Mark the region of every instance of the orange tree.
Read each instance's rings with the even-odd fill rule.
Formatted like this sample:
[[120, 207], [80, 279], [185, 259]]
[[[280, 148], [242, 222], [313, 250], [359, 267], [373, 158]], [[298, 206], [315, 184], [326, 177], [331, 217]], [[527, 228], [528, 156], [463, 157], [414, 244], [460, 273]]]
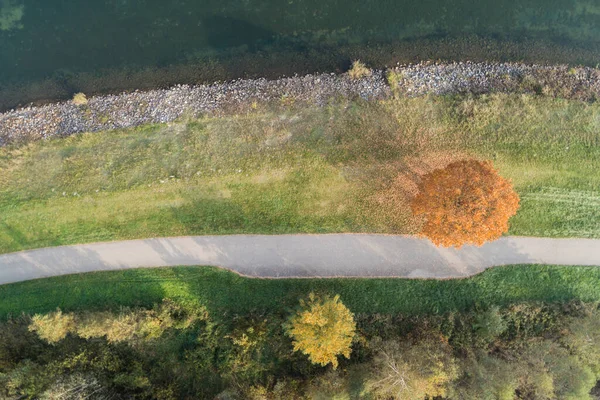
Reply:
[[350, 346], [355, 335], [356, 326], [353, 315], [347, 307], [339, 300], [339, 296], [320, 298], [311, 293], [307, 301], [300, 301], [300, 308], [296, 314], [292, 315], [285, 327], [288, 335], [292, 337], [293, 341], [294, 351], [300, 351], [307, 355], [312, 363], [327, 366], [330, 362], [335, 370], [338, 364], [337, 356], [342, 355], [349, 359], [351, 350]]
[[489, 161], [464, 160], [450, 163], [446, 168], [435, 170], [423, 176], [419, 186], [419, 192], [412, 201], [411, 206], [413, 213], [424, 218], [424, 225], [420, 233], [430, 239], [434, 244], [448, 247], [453, 246], [460, 247], [465, 244], [481, 245], [488, 241], [495, 240], [508, 230], [508, 222], [511, 216], [515, 215], [519, 205], [519, 198], [509, 181], [500, 176]]

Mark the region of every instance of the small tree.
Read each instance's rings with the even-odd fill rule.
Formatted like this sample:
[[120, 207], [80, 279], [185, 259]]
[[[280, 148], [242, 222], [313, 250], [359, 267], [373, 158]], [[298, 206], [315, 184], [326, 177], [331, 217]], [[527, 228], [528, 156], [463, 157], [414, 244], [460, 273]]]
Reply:
[[411, 400], [446, 396], [448, 386], [457, 377], [458, 371], [451, 349], [447, 341], [441, 338], [427, 338], [421, 341], [414, 343], [407, 341], [403, 342], [395, 341], [376, 341], [377, 352], [369, 367], [369, 376], [365, 383], [365, 392], [375, 399]]
[[76, 327], [74, 315], [70, 313], [64, 314], [60, 309], [45, 315], [36, 314], [32, 317], [32, 321], [29, 327], [29, 331], [36, 332], [40, 339], [44, 340], [50, 344], [54, 344], [65, 338], [69, 333], [73, 333]]
[[337, 356], [342, 355], [349, 359], [351, 349], [350, 347], [355, 334], [356, 326], [352, 314], [339, 299], [339, 296], [320, 299], [311, 292], [308, 301], [300, 301], [300, 310], [291, 317], [286, 327], [287, 334], [293, 339], [294, 351], [300, 351], [307, 355], [312, 363], [325, 366], [331, 363], [334, 369], [338, 366]]
[[473, 327], [475, 330], [477, 336], [485, 342], [491, 342], [507, 330], [507, 323], [502, 317], [499, 307], [493, 305], [489, 310], [477, 313], [474, 322]]
[[461, 364], [460, 369], [462, 373], [459, 379], [453, 380], [446, 397], [454, 399], [509, 400], [514, 400], [516, 397], [516, 391], [519, 385], [519, 371], [508, 361], [498, 358], [490, 356], [485, 352], [476, 352], [461, 360]]
[[530, 343], [514, 357], [510, 367], [515, 368], [515, 364], [521, 364], [520, 379], [522, 384], [518, 392], [525, 394], [524, 398], [546, 399], [591, 400], [590, 392], [597, 383], [597, 377], [585, 362], [573, 355], [569, 350], [550, 340]]
[[519, 198], [509, 181], [500, 176], [489, 161], [464, 160], [449, 164], [446, 168], [435, 170], [423, 176], [420, 185], [418, 194], [413, 200], [411, 206], [415, 215], [424, 217], [425, 221], [421, 233], [438, 246], [453, 246], [460, 247], [465, 244], [481, 245], [488, 241], [495, 240], [508, 230], [508, 221], [516, 212], [519, 206]]
[[107, 399], [115, 397], [116, 393], [111, 393], [91, 374], [74, 373], [74, 374], [65, 375], [60, 377], [54, 382], [43, 392], [39, 398], [41, 400], [51, 400], [68, 399], [73, 400], [100, 399]]
[[564, 346], [570, 350], [570, 352], [579, 358], [583, 364], [591, 368], [596, 376], [600, 377], [600, 312], [596, 304], [592, 303], [586, 307], [584, 316], [575, 318], [570, 323], [561, 340]]

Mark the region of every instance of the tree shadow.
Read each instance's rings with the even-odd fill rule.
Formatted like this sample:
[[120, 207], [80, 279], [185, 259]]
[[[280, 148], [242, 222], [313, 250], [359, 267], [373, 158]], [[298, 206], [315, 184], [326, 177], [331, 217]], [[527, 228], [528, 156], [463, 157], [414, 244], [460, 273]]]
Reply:
[[184, 227], [186, 233], [191, 234], [204, 234], [211, 233], [219, 234], [236, 232], [240, 232], [246, 229], [249, 223], [248, 219], [242, 207], [229, 199], [225, 198], [193, 198], [183, 206], [172, 208], [171, 211], [172, 216]]
[[43, 249], [0, 255], [0, 281], [3, 301], [0, 307], [0, 318], [10, 315], [17, 315], [23, 312], [34, 313], [47, 312], [59, 308], [66, 311], [115, 309], [121, 306], [149, 306], [162, 300], [167, 295], [161, 282], [145, 269], [134, 269], [119, 271], [127, 264], [107, 261], [106, 254], [102, 254], [91, 246], [82, 246], [74, 247], [66, 246], [53, 248], [49, 251]]
[[461, 275], [465, 277], [478, 274], [490, 268], [498, 266], [535, 263], [535, 260], [526, 251], [510, 238], [502, 237], [500, 239], [487, 243], [482, 246], [466, 245], [458, 249], [453, 247], [437, 247], [431, 244], [437, 255], [443, 259], [446, 264], [454, 268], [453, 273], [445, 276], [442, 274], [438, 277], [445, 278], [449, 278], [456, 277]]
[[11, 226], [0, 220], [0, 230], [4, 233], [18, 245], [20, 245], [16, 247], [24, 247], [28, 242], [27, 237], [19, 230]]

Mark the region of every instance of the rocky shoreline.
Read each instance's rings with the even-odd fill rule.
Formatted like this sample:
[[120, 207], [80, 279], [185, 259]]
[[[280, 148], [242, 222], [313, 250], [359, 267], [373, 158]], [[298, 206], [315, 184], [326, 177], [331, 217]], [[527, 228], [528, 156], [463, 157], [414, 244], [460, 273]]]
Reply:
[[284, 102], [289, 101], [323, 105], [333, 98], [350, 98], [359, 97], [367, 100], [388, 97], [391, 92], [382, 71], [374, 71], [371, 76], [353, 80], [346, 76], [331, 74], [310, 75], [272, 80], [263, 79], [247, 80], [238, 80], [230, 82], [196, 86], [180, 85], [164, 90], [139, 91], [115, 95], [91, 97], [84, 105], [76, 105], [71, 101], [36, 107], [29, 107], [0, 114], [0, 146], [12, 143], [19, 143], [56, 137], [63, 137], [82, 132], [93, 132], [133, 127], [150, 123], [164, 123], [173, 121], [185, 115], [192, 117], [223, 110], [250, 107], [252, 103]]
[[480, 94], [493, 92], [514, 93], [530, 93], [588, 101], [594, 101], [600, 97], [600, 69], [586, 67], [580, 68], [574, 68], [567, 65], [531, 65], [512, 63], [470, 63], [437, 64], [421, 64], [402, 66], [393, 69], [397, 76], [396, 84], [399, 91], [406, 95], [422, 95], [429, 94], [444, 95], [462, 93]]
[[164, 123], [173, 121], [183, 116], [193, 117], [208, 113], [230, 110], [247, 109], [254, 103], [300, 103], [323, 105], [334, 98], [361, 98], [367, 100], [387, 98], [395, 92], [402, 95], [413, 96], [429, 94], [444, 95], [460, 93], [519, 92], [532, 93], [590, 101], [595, 101], [600, 95], [600, 70], [592, 68], [574, 68], [564, 65], [552, 66], [530, 65], [511, 63], [465, 63], [439, 64], [426, 63], [396, 67], [387, 71], [373, 70], [371, 75], [353, 80], [346, 74], [320, 74], [270, 80], [264, 79], [244, 80], [196, 86], [181, 85], [162, 90], [139, 91], [114, 95], [91, 97], [86, 104], [76, 105], [71, 101], [36, 107], [27, 107], [0, 114], [0, 146], [56, 137], [63, 137], [82, 132], [92, 132], [133, 127], [150, 123]]

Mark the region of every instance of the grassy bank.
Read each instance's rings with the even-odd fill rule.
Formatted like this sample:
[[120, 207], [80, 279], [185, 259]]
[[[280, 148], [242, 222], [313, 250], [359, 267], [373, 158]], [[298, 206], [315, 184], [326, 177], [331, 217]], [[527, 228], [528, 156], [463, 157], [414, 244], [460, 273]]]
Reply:
[[343, 302], [355, 313], [374, 313], [419, 315], [471, 310], [475, 306], [486, 308], [493, 305], [503, 306], [525, 301], [562, 302], [577, 300], [589, 302], [600, 301], [600, 269], [596, 267], [524, 266], [505, 266], [491, 269], [472, 278], [451, 280], [367, 279], [249, 279], [221, 269], [209, 267], [187, 267], [101, 272], [42, 279], [0, 286], [0, 316], [52, 311], [58, 307], [66, 311], [102, 309], [117, 309], [121, 306], [149, 306], [166, 298], [198, 300], [207, 307], [213, 317], [254, 312], [277, 313], [296, 307], [298, 299], [312, 292], [340, 294]]
[[381, 103], [339, 102], [323, 108], [300, 107], [290, 103], [253, 109], [243, 113], [113, 132], [80, 135], [64, 139], [35, 143], [22, 148], [0, 149], [0, 252], [65, 244], [144, 237], [199, 234], [321, 232], [357, 232], [414, 233], [419, 223], [412, 218], [407, 204], [419, 175], [460, 157], [491, 158], [504, 176], [511, 178], [522, 198], [522, 208], [512, 222], [511, 235], [600, 237], [600, 105], [542, 97], [513, 95], [494, 95], [481, 97], [433, 97], [391, 99]]

